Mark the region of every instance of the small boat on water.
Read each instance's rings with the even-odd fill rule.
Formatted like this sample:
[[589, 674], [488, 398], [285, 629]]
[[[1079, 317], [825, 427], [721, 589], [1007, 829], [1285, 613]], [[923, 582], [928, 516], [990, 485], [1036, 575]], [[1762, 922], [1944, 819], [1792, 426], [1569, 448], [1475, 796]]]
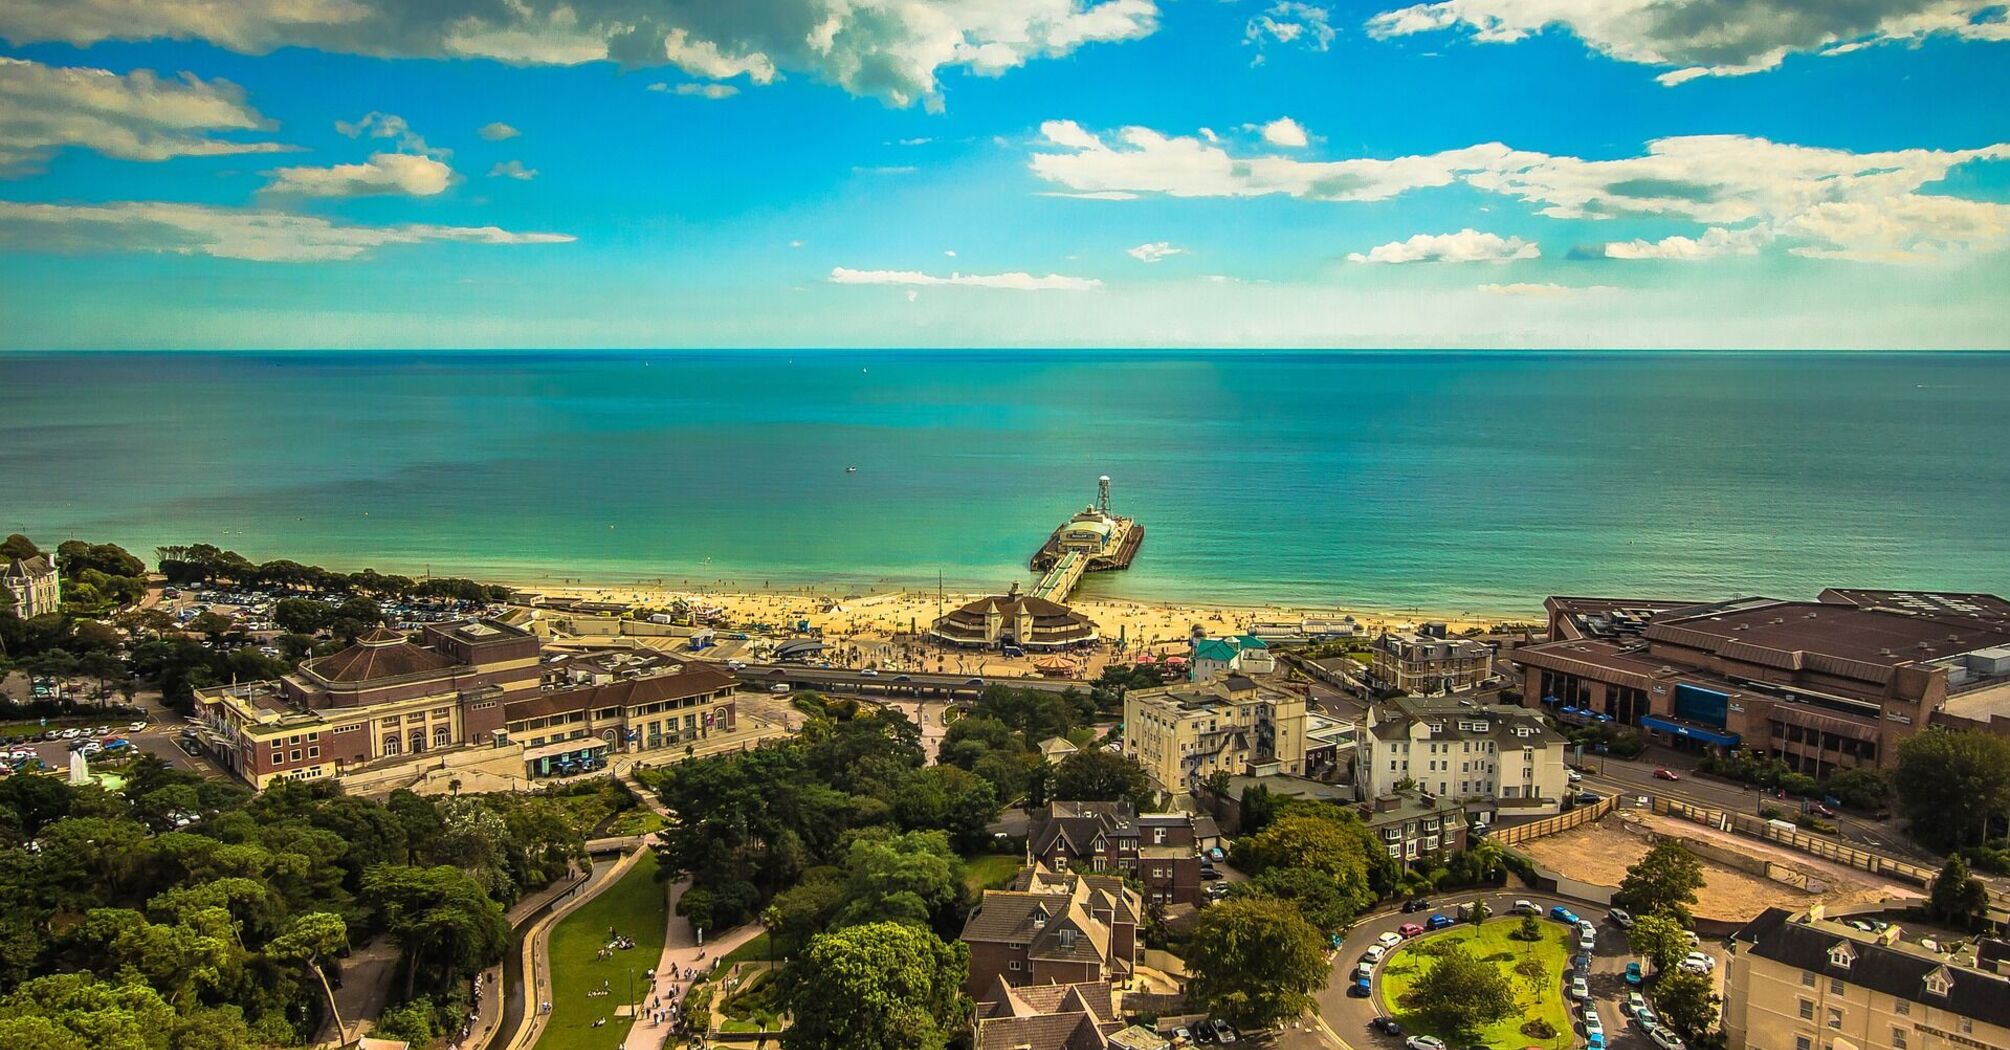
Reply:
[[848, 474], [853, 474], [857, 473], [858, 469], [856, 466], [847, 466], [844, 471]]

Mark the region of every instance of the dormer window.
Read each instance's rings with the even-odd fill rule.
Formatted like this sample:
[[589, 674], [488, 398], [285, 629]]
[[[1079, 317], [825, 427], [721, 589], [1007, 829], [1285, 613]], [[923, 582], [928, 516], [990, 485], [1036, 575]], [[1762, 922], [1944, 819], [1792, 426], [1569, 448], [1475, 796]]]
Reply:
[[1032, 915], [1033, 924], [1036, 929], [1043, 928], [1049, 917], [1043, 910], [1036, 909]]
[[1949, 994], [1953, 982], [1945, 967], [1941, 967], [1928, 974], [1924, 980], [1924, 986], [1927, 993], [1934, 996], [1945, 998]]
[[1834, 967], [1846, 970], [1850, 968], [1855, 956], [1855, 951], [1846, 940], [1838, 943], [1829, 950], [1828, 955], [1829, 964]]

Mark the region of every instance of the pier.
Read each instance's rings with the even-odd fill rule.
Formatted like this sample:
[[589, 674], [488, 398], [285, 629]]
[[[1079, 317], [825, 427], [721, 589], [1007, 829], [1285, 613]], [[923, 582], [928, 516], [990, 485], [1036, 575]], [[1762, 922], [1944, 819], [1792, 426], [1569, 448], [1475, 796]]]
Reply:
[[1033, 597], [1064, 603], [1087, 572], [1128, 569], [1143, 541], [1144, 527], [1133, 519], [1113, 514], [1110, 509], [1110, 478], [1106, 474], [1098, 479], [1097, 501], [1057, 528], [1029, 562], [1030, 569], [1043, 575], [1030, 591]]

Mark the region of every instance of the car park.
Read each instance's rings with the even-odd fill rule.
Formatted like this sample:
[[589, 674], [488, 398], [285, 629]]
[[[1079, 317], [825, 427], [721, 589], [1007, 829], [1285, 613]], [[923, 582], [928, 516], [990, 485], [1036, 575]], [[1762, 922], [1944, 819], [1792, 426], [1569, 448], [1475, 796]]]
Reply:
[[1386, 932], [1377, 937], [1377, 944], [1385, 949], [1391, 949], [1400, 944], [1403, 939], [1399, 934], [1392, 932]]
[[1387, 1035], [1400, 1036], [1404, 1033], [1400, 1024], [1393, 1017], [1385, 1016], [1377, 1016], [1370, 1021], [1370, 1027], [1377, 1031]]
[[1616, 924], [1625, 929], [1629, 929], [1633, 927], [1635, 920], [1631, 913], [1622, 908], [1615, 907], [1608, 911], [1608, 917]]
[[1448, 927], [1454, 924], [1455, 920], [1451, 917], [1442, 913], [1438, 913], [1431, 916], [1426, 923], [1427, 928], [1434, 931]]
[[1424, 932], [1424, 927], [1415, 923], [1404, 923], [1397, 931], [1402, 937], [1407, 938], [1419, 935]]

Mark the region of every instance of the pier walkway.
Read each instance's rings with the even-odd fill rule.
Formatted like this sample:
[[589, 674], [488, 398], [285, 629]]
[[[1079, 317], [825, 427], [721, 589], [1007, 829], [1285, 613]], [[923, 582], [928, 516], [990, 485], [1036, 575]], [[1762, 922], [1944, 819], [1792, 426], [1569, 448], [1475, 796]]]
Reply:
[[1082, 552], [1069, 552], [1062, 555], [1042, 576], [1030, 592], [1031, 596], [1056, 602], [1065, 602], [1076, 586], [1086, 569], [1089, 560]]

